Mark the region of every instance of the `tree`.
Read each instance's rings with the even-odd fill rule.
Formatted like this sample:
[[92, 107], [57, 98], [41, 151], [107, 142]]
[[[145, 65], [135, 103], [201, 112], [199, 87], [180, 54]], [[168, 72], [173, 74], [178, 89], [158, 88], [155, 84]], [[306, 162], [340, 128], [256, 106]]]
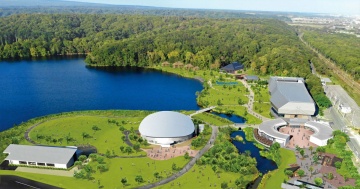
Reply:
[[172, 165], [172, 170], [175, 171], [178, 169], [176, 164], [174, 162]]
[[127, 146], [124, 151], [129, 154], [133, 152], [132, 148], [129, 146]]
[[79, 161], [83, 162], [88, 158], [84, 155], [80, 155], [78, 159], [79, 159]]
[[155, 172], [154, 175], [155, 178], [158, 179], [160, 178], [160, 176], [159, 172]]
[[244, 184], [244, 180], [243, 177], [240, 177], [235, 180], [235, 184], [238, 188], [239, 187]]
[[342, 164], [340, 161], [336, 161], [338, 162], [334, 162], [336, 163], [334, 164], [337, 169], [340, 169]]
[[137, 143], [133, 145], [133, 148], [136, 152], [139, 151], [140, 147], [140, 144]]
[[127, 181], [126, 177], [123, 177], [121, 180], [121, 182], [123, 185], [124, 187], [126, 185]]
[[312, 155], [313, 151], [313, 146], [310, 146], [309, 149]]
[[140, 175], [136, 175], [135, 177], [135, 181], [139, 184], [143, 182], [143, 177]]
[[313, 169], [315, 169], [311, 166], [309, 167], [310, 177], [312, 177]]
[[185, 160], [186, 159], [189, 159], [190, 157], [188, 152], [187, 151], [184, 155]]
[[222, 182], [221, 184], [221, 188], [224, 189], [228, 188], [228, 183], [226, 182]]
[[78, 169], [81, 169], [82, 167], [82, 161], [75, 161], [74, 165], [77, 166]]
[[323, 184], [323, 180], [320, 178], [318, 177], [314, 179], [314, 181], [317, 186], [321, 186]]
[[301, 155], [303, 159], [305, 154], [305, 153], [304, 149], [301, 149], [300, 151], [300, 155]]
[[97, 157], [97, 154], [93, 153], [89, 155], [90, 160], [92, 161], [96, 161]]
[[285, 170], [285, 174], [289, 177], [292, 177], [293, 175], [293, 171], [289, 170]]
[[125, 147], [124, 146], [120, 146], [120, 151], [123, 152], [124, 152]]
[[101, 173], [107, 171], [108, 169], [108, 167], [104, 164], [99, 164], [98, 163], [97, 168]]
[[298, 174], [300, 178], [304, 176], [305, 175], [305, 171], [301, 169], [297, 171], [297, 175]]
[[96, 131], [94, 132], [101, 130], [98, 126], [94, 125], [92, 128], [92, 130]]
[[212, 168], [212, 169], [216, 174], [217, 168], [217, 166], [213, 165]]

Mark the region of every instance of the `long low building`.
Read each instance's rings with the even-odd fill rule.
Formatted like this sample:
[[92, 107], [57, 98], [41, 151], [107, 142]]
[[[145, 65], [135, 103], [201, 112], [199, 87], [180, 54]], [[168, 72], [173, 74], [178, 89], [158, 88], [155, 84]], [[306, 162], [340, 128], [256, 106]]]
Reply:
[[8, 156], [4, 159], [10, 163], [8, 164], [18, 165], [39, 166], [59, 168], [67, 169], [73, 165], [76, 159], [76, 155], [77, 147], [60, 147], [42, 146], [20, 145], [14, 144], [10, 144], [4, 151]]
[[[276, 118], [278, 119], [266, 121], [259, 125], [258, 132], [260, 136], [265, 138], [274, 142], [278, 142], [282, 147], [286, 146], [290, 139], [291, 135], [283, 133], [282, 134], [279, 130], [280, 128], [288, 125], [292, 126], [293, 122], [287, 123], [289, 122], [287, 122], [281, 118]], [[312, 121], [308, 121], [302, 124], [305, 128], [310, 129], [315, 133], [310, 136], [311, 137], [309, 141], [319, 146], [323, 146], [327, 145], [327, 141], [333, 137], [332, 134], [333, 130], [331, 127], [321, 123]], [[296, 123], [295, 124], [295, 128], [296, 127], [300, 126]]]
[[272, 107], [273, 112], [275, 112], [278, 116], [288, 118], [300, 118], [314, 115], [316, 110], [315, 104], [312, 98], [307, 90], [305, 86], [304, 79], [295, 77], [270, 77], [269, 82], [269, 92], [271, 96], [270, 100]]
[[150, 143], [153, 144], [157, 144], [166, 147], [170, 146], [172, 144], [183, 142], [190, 139], [194, 136], [195, 132], [195, 128], [194, 124], [189, 116], [177, 112], [169, 111], [161, 111], [149, 115], [142, 120], [139, 127], [139, 131], [142, 137]]

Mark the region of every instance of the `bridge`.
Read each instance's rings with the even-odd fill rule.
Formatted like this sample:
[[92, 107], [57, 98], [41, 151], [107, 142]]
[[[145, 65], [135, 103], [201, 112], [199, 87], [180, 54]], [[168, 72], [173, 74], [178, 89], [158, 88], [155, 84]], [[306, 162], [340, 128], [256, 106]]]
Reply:
[[198, 114], [209, 111], [217, 107], [215, 106], [210, 106], [212, 107], [208, 107], [197, 111], [196, 112], [189, 115], [191, 117], [197, 114]]

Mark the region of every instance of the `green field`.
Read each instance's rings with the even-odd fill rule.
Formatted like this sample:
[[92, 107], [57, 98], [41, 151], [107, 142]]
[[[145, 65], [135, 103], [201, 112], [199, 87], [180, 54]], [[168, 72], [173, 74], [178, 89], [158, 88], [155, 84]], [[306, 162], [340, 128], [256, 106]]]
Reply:
[[[108, 118], [99, 116], [76, 116], [50, 120], [35, 127], [30, 133], [30, 138], [38, 143], [49, 145], [62, 146], [76, 146], [84, 144], [90, 144], [94, 146], [98, 149], [98, 153], [104, 153], [108, 150], [114, 150], [117, 155], [128, 155], [120, 151], [120, 146], [125, 146], [126, 144], [122, 141], [121, 137], [125, 135], [118, 128], [123, 125], [128, 130], [132, 128], [138, 129], [140, 122], [145, 116], [141, 116], [139, 117]], [[108, 119], [115, 120], [122, 125], [119, 126], [113, 123], [108, 123]], [[66, 136], [70, 136], [73, 139], [70, 141], [66, 141]], [[100, 130], [93, 130], [93, 126], [97, 126]], [[90, 136], [87, 137], [83, 137], [84, 132]], [[138, 152], [137, 155], [144, 154], [146, 152]], [[39, 136], [44, 137], [40, 140]]]
[[280, 166], [275, 170], [270, 172], [265, 175], [264, 176], [259, 186], [260, 189], [269, 189], [280, 188], [281, 183], [289, 177], [285, 175], [284, 170], [284, 169], [289, 167], [290, 164], [296, 163], [296, 159], [295, 154], [293, 151], [282, 148], [280, 148], [281, 162]]
[[255, 175], [247, 175], [245, 176], [237, 173], [223, 172], [220, 171], [219, 175], [220, 177], [217, 176], [211, 168], [211, 166], [202, 166], [196, 165], [187, 172], [187, 173], [175, 180], [171, 182], [161, 186], [155, 188], [162, 189], [177, 189], [175, 188], [181, 189], [186, 188], [184, 189], [201, 188], [221, 188], [221, 183], [227, 182], [229, 188], [237, 188], [234, 181], [240, 177], [244, 178], [244, 183], [247, 183], [255, 179]]

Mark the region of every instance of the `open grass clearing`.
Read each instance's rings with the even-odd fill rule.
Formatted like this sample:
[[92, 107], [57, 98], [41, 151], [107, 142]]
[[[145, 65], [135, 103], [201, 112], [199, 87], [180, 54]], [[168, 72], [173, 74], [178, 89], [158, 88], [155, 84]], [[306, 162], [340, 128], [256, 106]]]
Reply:
[[221, 183], [227, 182], [229, 188], [237, 188], [234, 181], [240, 177], [244, 178], [244, 182], [243, 186], [255, 179], [255, 175], [242, 175], [238, 173], [235, 173], [219, 171], [219, 177], [214, 172], [209, 165], [205, 166], [196, 165], [190, 169], [187, 173], [175, 180], [162, 186], [156, 187], [158, 189], [166, 189], [170, 188], [174, 189], [179, 188], [179, 189], [188, 188], [221, 188]]
[[[126, 153], [122, 153], [119, 146], [126, 145], [120, 137], [124, 136], [123, 132], [118, 129], [122, 126], [129, 131], [133, 126], [134, 130], [138, 129], [140, 123], [144, 116], [136, 117], [110, 118], [94, 116], [76, 116], [72, 117], [68, 117], [50, 120], [35, 127], [30, 133], [30, 138], [39, 143], [47, 145], [60, 146], [75, 146], [85, 144], [89, 144], [95, 146], [99, 153], [106, 153], [107, 150], [114, 151], [116, 155], [129, 155]], [[108, 120], [114, 120], [120, 124], [118, 127], [115, 123], [109, 123]], [[135, 155], [146, 154], [143, 152], [139, 152]], [[65, 140], [67, 137], [71, 137], [70, 141]], [[94, 130], [95, 125], [98, 129]], [[88, 135], [84, 137], [84, 133]]]
[[277, 169], [266, 174], [263, 178], [260, 185], [259, 186], [260, 189], [269, 189], [280, 188], [281, 184], [283, 181], [288, 179], [288, 176], [285, 175], [284, 170], [286, 167], [287, 169], [289, 165], [292, 164], [296, 163], [296, 159], [295, 154], [293, 151], [282, 148], [280, 148], [281, 159], [281, 163]]

